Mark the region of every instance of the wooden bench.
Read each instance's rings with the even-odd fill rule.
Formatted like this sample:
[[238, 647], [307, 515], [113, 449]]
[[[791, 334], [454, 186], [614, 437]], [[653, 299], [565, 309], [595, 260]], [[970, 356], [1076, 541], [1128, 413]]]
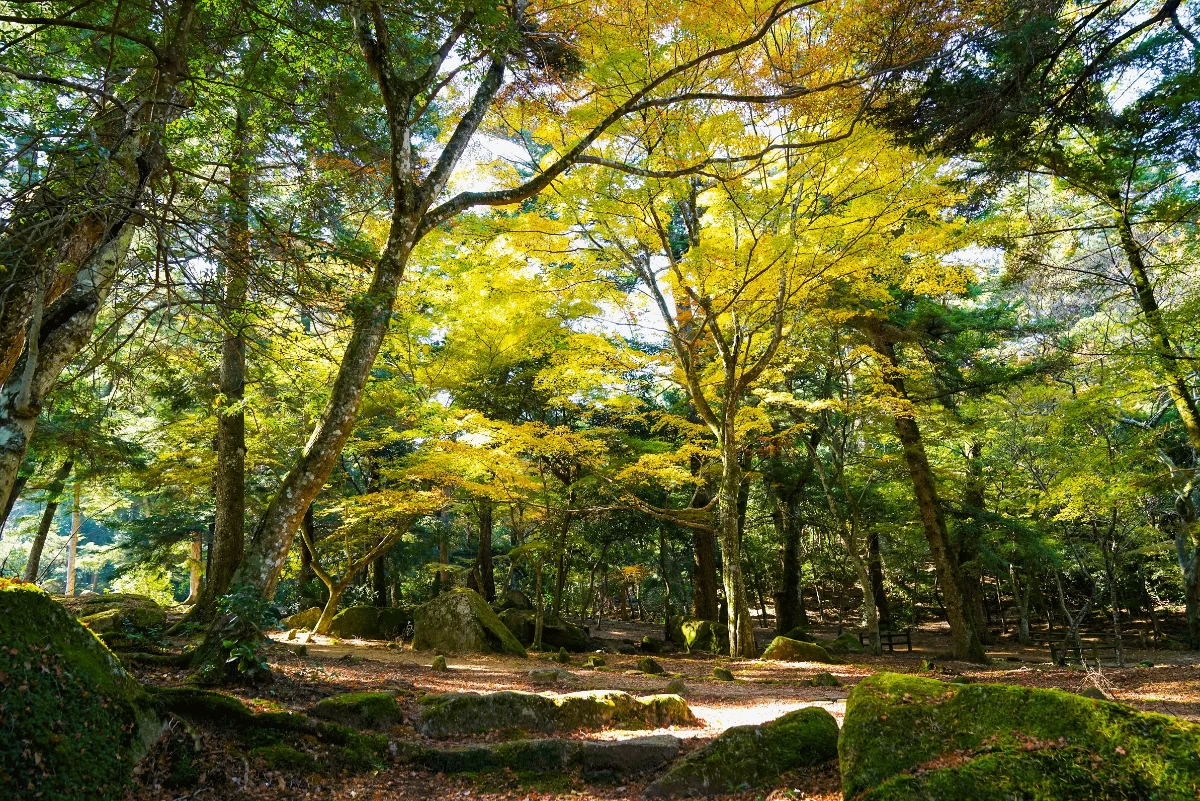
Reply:
[[1091, 657], [1091, 661], [1098, 665], [1102, 653], [1116, 659], [1118, 652], [1117, 646], [1110, 641], [1084, 642], [1077, 646], [1063, 642], [1050, 642], [1051, 661], [1057, 665], [1064, 665], [1069, 661], [1076, 661], [1082, 664], [1086, 664], [1085, 653]]
[[[879, 633], [881, 646], [886, 646], [888, 653], [894, 653], [894, 644], [901, 640], [907, 647], [908, 652], [912, 652], [911, 635], [911, 628], [906, 628], [901, 630], [881, 630]], [[868, 634], [860, 631], [858, 635], [861, 644], [866, 645], [869, 640]]]

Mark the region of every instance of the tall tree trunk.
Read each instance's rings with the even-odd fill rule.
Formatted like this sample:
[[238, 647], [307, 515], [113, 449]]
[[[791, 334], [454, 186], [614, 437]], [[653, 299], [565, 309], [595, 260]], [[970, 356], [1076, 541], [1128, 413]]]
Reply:
[[74, 486], [72, 505], [72, 518], [67, 558], [65, 596], [75, 596], [77, 548], [81, 524], [81, 484], [77, 477]]
[[966, 517], [962, 525], [958, 526], [954, 543], [966, 608], [971, 624], [983, 644], [990, 644], [994, 639], [989, 628], [983, 583], [983, 567], [981, 561], [981, 514], [985, 505], [985, 486], [982, 463], [982, 443], [970, 440], [965, 446], [966, 472], [963, 499]]
[[878, 621], [882, 624], [890, 624], [892, 618], [888, 598], [886, 594], [880, 545], [879, 533], [873, 530], [868, 539], [868, 562], [873, 600], [878, 613]]
[[3, 510], [3, 515], [0, 519], [0, 536], [2, 536], [4, 529], [11, 514], [12, 510], [24, 489], [28, 481], [28, 475], [19, 475], [15, 482], [5, 507]]
[[1136, 300], [1143, 314], [1143, 320], [1149, 331], [1154, 364], [1164, 381], [1182, 422], [1190, 444], [1195, 451], [1200, 452], [1200, 410], [1192, 394], [1187, 374], [1181, 367], [1180, 354], [1172, 340], [1156, 298], [1141, 247], [1133, 232], [1128, 212], [1118, 195], [1108, 198], [1113, 203], [1116, 214], [1116, 221], [1122, 248], [1129, 264], [1133, 280]]
[[39, 527], [31, 546], [23, 577], [26, 582], [35, 582], [38, 576], [42, 554], [49, 531], [58, 509], [65, 483], [73, 468], [73, 461], [69, 458], [60, 467], [47, 489], [46, 503]]
[[733, 422], [730, 418], [726, 423], [725, 440], [722, 449], [722, 473], [717, 505], [718, 531], [722, 552], [722, 577], [728, 611], [729, 648], [731, 656], [754, 659], [758, 656], [742, 568], [740, 527], [739, 500], [743, 482], [741, 464], [735, 446]]
[[373, 604], [378, 607], [384, 607], [389, 606], [387, 572], [386, 564], [388, 557], [386, 553], [376, 558], [372, 563], [371, 571]]
[[477, 563], [484, 597], [490, 603], [496, 600], [495, 573], [493, 559], [494, 507], [491, 501], [486, 499], [480, 499], [478, 506], [479, 530], [480, 539]]
[[666, 526], [659, 522], [659, 565], [664, 587], [664, 642], [672, 642], [672, 636], [671, 619], [674, 613], [672, 602], [670, 575], [670, 564]]
[[[439, 526], [439, 565], [449, 565], [449, 546], [445, 526]], [[445, 570], [439, 570], [437, 574], [438, 582], [437, 595], [447, 591], [449, 586], [449, 573]]]
[[[718, 620], [718, 602], [716, 556], [716, 537], [712, 531], [693, 528], [692, 614], [697, 619], [714, 621]], [[695, 508], [702, 508], [708, 505], [711, 497], [702, 486], [694, 491], [690, 507]], [[692, 474], [697, 474], [700, 469], [699, 459], [692, 459]]]
[[1033, 582], [1032, 578], [1024, 583], [1020, 581], [1015, 566], [1010, 564], [1009, 570], [1014, 596], [1018, 611], [1018, 638], [1020, 643], [1024, 645], [1028, 644], [1030, 640], [1030, 633], [1029, 616], [1031, 593]]
[[[956, 659], [985, 663], [986, 656], [977, 632], [972, 625], [966, 603], [956, 557], [951, 546], [942, 506], [915, 417], [909, 412], [895, 415], [894, 422], [909, 470], [923, 526], [941, 587], [944, 606], [951, 633], [951, 650]], [[908, 401], [903, 379], [898, 371], [899, 365], [894, 345], [877, 329], [873, 338], [874, 349], [886, 360], [887, 380], [896, 393], [898, 400]]]
[[249, 201], [255, 154], [246, 108], [238, 108], [230, 140], [231, 154], [224, 258], [221, 265], [224, 283], [221, 310], [223, 332], [219, 378], [222, 402], [217, 411], [214, 540], [212, 548], [212, 567], [199, 604], [198, 617], [207, 618], [215, 608], [216, 600], [228, 591], [245, 549], [245, 458], [246, 454], [244, 402], [245, 384], [245, 310], [250, 262]]

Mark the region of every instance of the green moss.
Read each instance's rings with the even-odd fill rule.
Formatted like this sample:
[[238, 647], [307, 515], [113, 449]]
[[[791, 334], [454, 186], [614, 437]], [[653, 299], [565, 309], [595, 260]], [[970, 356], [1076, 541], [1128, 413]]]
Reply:
[[155, 701], [166, 711], [172, 712], [188, 719], [201, 720], [234, 726], [251, 724], [255, 715], [240, 700], [218, 692], [196, 688], [184, 687], [182, 688], [161, 688], [154, 691]]
[[730, 669], [720, 666], [715, 666], [713, 669], [713, 677], [721, 681], [734, 681], [734, 675]]
[[707, 746], [681, 759], [664, 774], [647, 787], [645, 793], [649, 796], [706, 795], [732, 791], [742, 787], [758, 787], [769, 783], [785, 772], [826, 762], [837, 756], [838, 727], [835, 719], [825, 710], [818, 707], [807, 707], [787, 714], [776, 720], [760, 726], [740, 726], [729, 729]]
[[642, 672], [651, 675], [661, 675], [665, 673], [664, 669], [657, 661], [650, 657], [643, 657], [637, 661], [637, 669]]
[[762, 655], [762, 659], [796, 662], [813, 662], [827, 664], [834, 662], [828, 652], [821, 646], [814, 643], [795, 640], [784, 637], [776, 637]]
[[322, 609], [314, 606], [297, 613], [283, 620], [282, 623], [287, 629], [305, 629], [310, 630], [314, 628], [321, 617]]
[[415, 631], [413, 644], [414, 650], [437, 650], [449, 654], [480, 653], [507, 653], [525, 658], [527, 654], [521, 644], [481, 596], [471, 589], [459, 588], [440, 595], [414, 610]]
[[816, 674], [812, 680], [812, 685], [819, 687], [840, 687], [841, 683], [836, 676], [826, 671]]
[[859, 640], [858, 637], [848, 632], [844, 632], [833, 640], [822, 644], [828, 653], [840, 655], [857, 654], [865, 653], [866, 649]]
[[250, 751], [251, 756], [262, 759], [270, 769], [304, 772], [315, 772], [319, 767], [317, 761], [312, 757], [285, 743], [276, 743], [271, 745], [254, 748]]
[[957, 685], [924, 678], [883, 673], [860, 682], [851, 693], [839, 748], [845, 797], [875, 801], [914, 798], [936, 801], [965, 798], [987, 801], [1018, 798], [1030, 801], [1125, 799], [1195, 799], [1200, 783], [1200, 726], [1161, 715], [1136, 712], [1126, 707], [1058, 691], [989, 684]]
[[398, 724], [402, 718], [396, 699], [391, 693], [365, 692], [335, 695], [321, 700], [314, 706], [313, 714], [318, 717], [361, 728], [387, 728]]
[[78, 623], [67, 610], [33, 585], [4, 583], [0, 587], [0, 699], [0, 793], [0, 797], [24, 798], [36, 788], [42, 799], [76, 799], [82, 786], [90, 789], [91, 797], [103, 801], [122, 797], [134, 766], [160, 732], [161, 721], [149, 695], [93, 633]]
[[794, 628], [780, 636], [793, 640], [806, 641], [813, 641], [812, 631], [802, 625]]
[[696, 719], [683, 699], [673, 695], [659, 695], [637, 698], [621, 691], [602, 690], [567, 694], [555, 697], [512, 691], [485, 694], [451, 693], [426, 696], [420, 699], [421, 719], [420, 730], [428, 736], [445, 737], [513, 728], [526, 731], [547, 733], [599, 729], [607, 727], [630, 729], [676, 725], [695, 725]]
[[686, 620], [681, 623], [681, 633], [684, 644], [688, 652], [705, 652], [717, 654], [728, 654], [729, 650], [728, 633], [727, 628], [716, 622], [704, 620]]

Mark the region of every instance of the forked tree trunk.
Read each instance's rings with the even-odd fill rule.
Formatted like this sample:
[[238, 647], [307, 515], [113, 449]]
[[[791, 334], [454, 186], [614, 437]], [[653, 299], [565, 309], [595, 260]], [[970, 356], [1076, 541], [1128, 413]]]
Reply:
[[69, 459], [61, 465], [47, 489], [47, 500], [38, 530], [31, 545], [23, 576], [24, 581], [33, 583], [37, 580], [43, 551], [49, 530], [54, 520], [61, 498], [65, 483], [73, 468], [73, 461]]
[[[950, 628], [952, 653], [956, 659], [975, 662], [986, 662], [986, 654], [970, 619], [956, 557], [952, 548], [941, 502], [916, 419], [910, 412], [894, 416], [894, 423], [909, 470], [924, 530], [941, 588], [944, 607]], [[886, 380], [894, 389], [899, 400], [907, 401], [907, 394], [903, 380], [897, 370], [899, 365], [893, 344], [878, 330], [873, 333], [873, 347], [885, 360]]]

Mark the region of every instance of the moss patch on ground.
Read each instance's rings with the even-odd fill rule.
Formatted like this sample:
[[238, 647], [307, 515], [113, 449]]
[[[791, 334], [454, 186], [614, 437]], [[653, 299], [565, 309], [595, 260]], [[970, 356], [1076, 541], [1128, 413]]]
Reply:
[[162, 722], [147, 692], [128, 674], [110, 650], [63, 607], [33, 585], [5, 582], [0, 582], [0, 696], [5, 700], [0, 705], [0, 797], [22, 798], [65, 799], [79, 799], [80, 788], [88, 788], [91, 798], [103, 800], [122, 798], [135, 764], [158, 736]]
[[695, 725], [697, 721], [684, 699], [674, 695], [656, 695], [640, 698], [616, 690], [601, 690], [549, 696], [513, 691], [485, 694], [449, 693], [426, 696], [420, 700], [420, 731], [428, 736], [445, 737], [507, 729], [546, 733], [594, 730], [609, 727], [627, 729], [637, 729]]
[[986, 684], [949, 684], [927, 678], [881, 673], [861, 681], [850, 694], [839, 750], [845, 798], [877, 801], [917, 798], [932, 801], [970, 798], [979, 801], [1100, 801], [1106, 799], [1152, 799], [1156, 801], [1195, 799], [1200, 788], [1200, 726], [1162, 715], [1137, 712], [1124, 706], [1053, 690]]
[[838, 728], [836, 721], [828, 711], [818, 707], [807, 707], [787, 714], [777, 720], [758, 726], [740, 726], [729, 729], [705, 747], [683, 758], [646, 788], [646, 796], [667, 797], [726, 793], [745, 787], [762, 787], [786, 772], [827, 762], [837, 756]]

